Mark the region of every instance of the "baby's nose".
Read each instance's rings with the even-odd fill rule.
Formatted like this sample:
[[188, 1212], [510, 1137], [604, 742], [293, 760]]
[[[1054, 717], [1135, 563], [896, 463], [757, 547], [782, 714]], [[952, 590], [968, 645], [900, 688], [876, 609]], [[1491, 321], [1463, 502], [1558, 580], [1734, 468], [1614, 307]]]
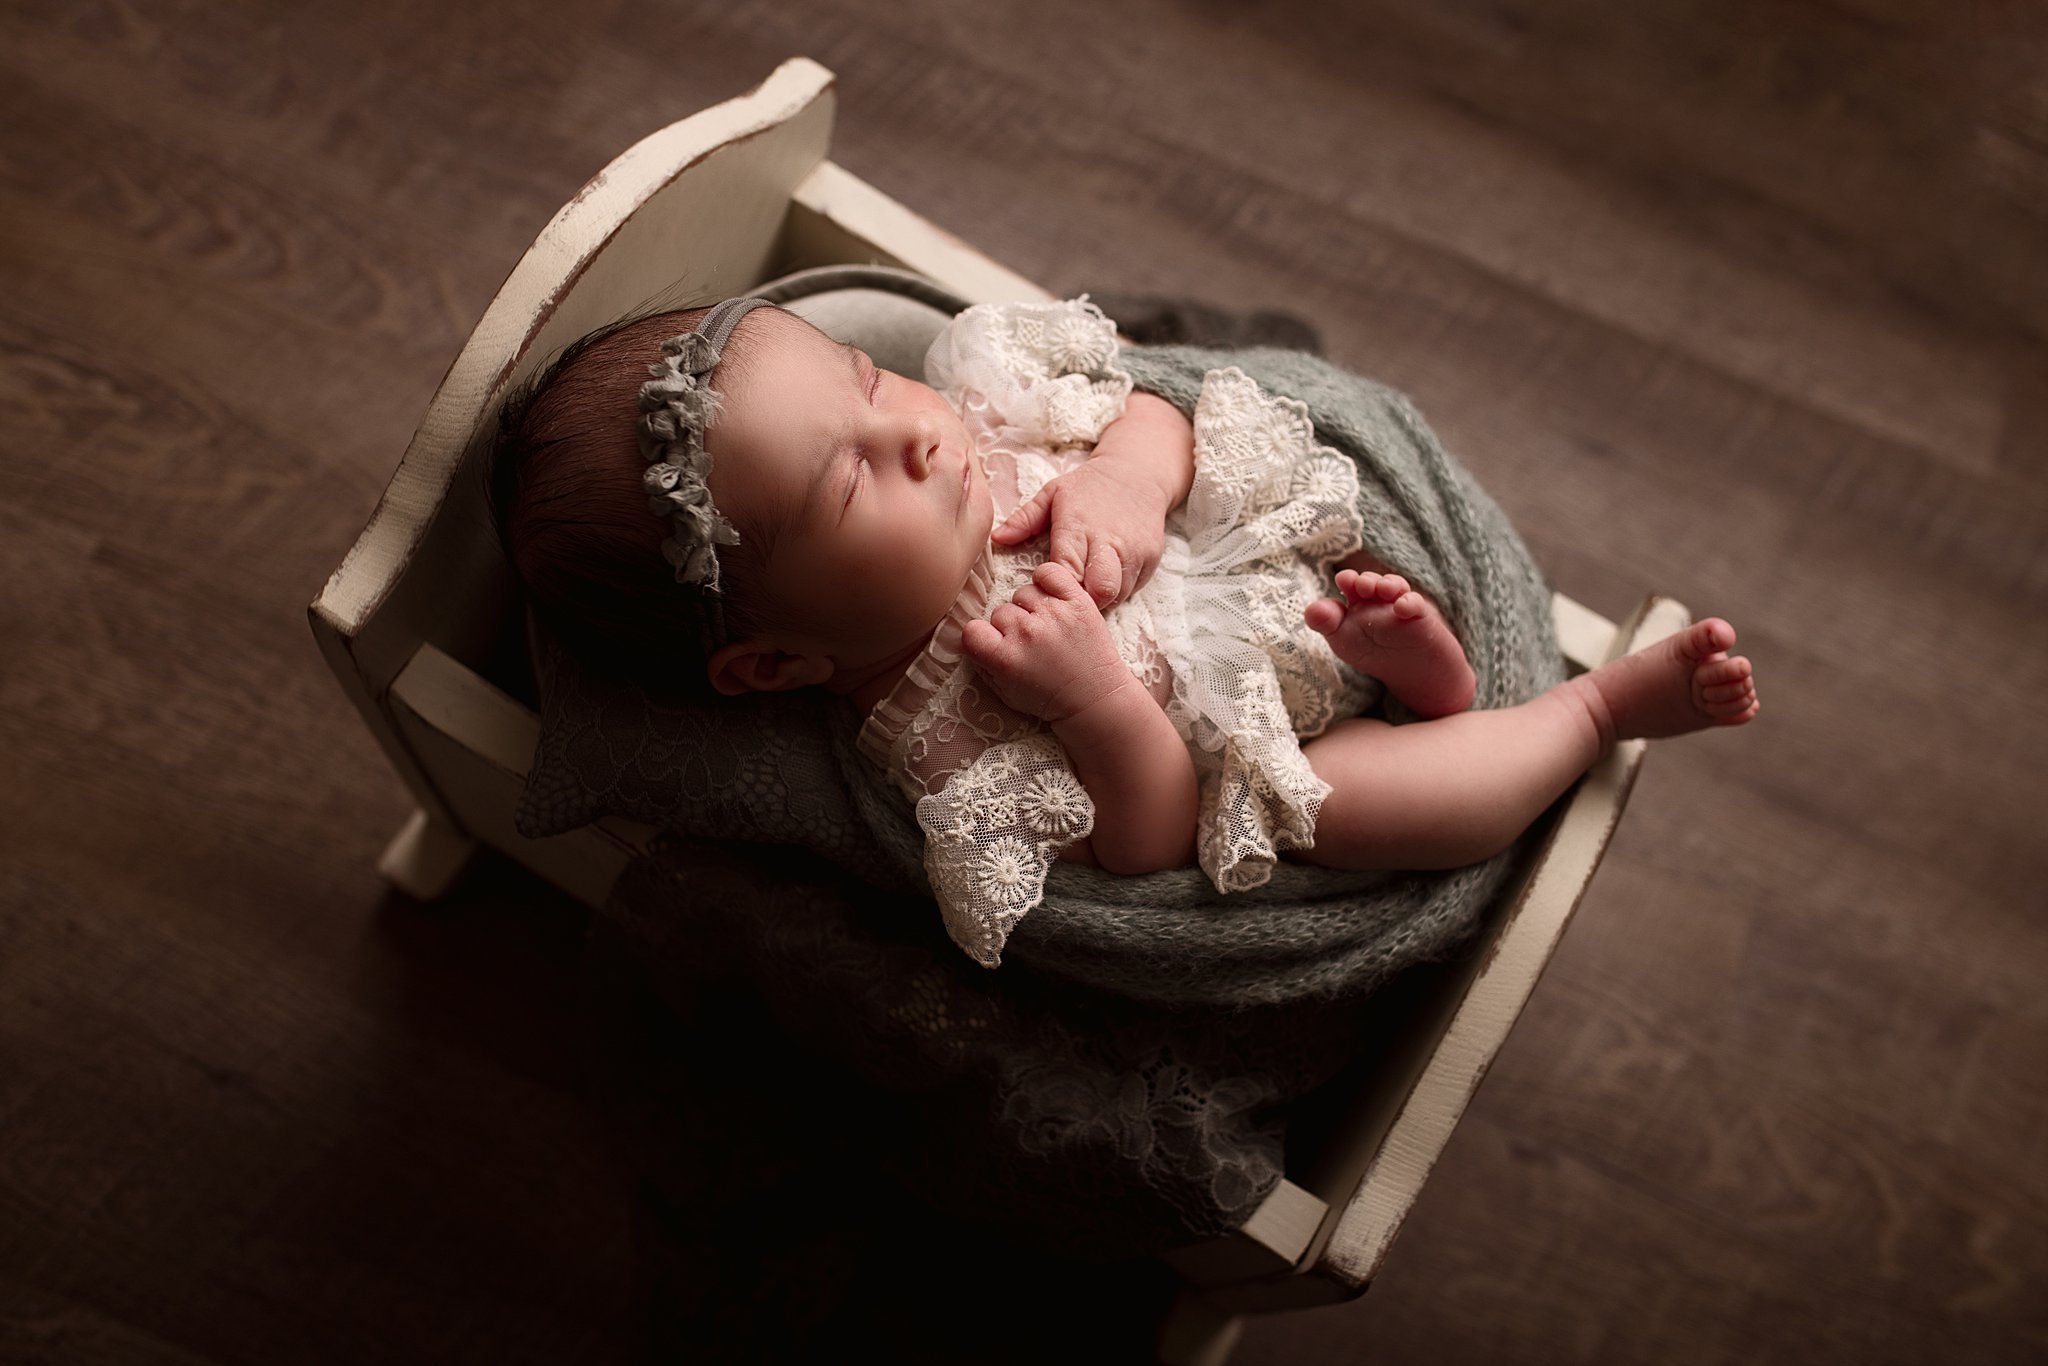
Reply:
[[921, 479], [929, 476], [939, 448], [939, 433], [937, 423], [930, 414], [918, 413], [911, 415], [905, 425], [904, 439], [906, 467], [914, 477]]

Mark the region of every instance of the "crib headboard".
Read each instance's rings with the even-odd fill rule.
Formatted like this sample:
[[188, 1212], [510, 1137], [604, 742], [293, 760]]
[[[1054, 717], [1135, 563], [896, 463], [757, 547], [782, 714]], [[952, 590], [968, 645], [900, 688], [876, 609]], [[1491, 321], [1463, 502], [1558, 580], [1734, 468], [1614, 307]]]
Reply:
[[754, 90], [661, 128], [614, 159], [553, 217], [510, 274], [446, 374], [370, 521], [309, 609], [313, 631], [331, 668], [427, 814], [463, 827], [401, 735], [387, 697], [397, 677], [425, 648], [480, 675], [523, 628], [517, 594], [489, 520], [479, 460], [505, 394], [577, 337], [634, 309], [724, 296], [802, 268], [857, 263], [906, 267], [970, 301], [1050, 297], [1042, 289], [924, 221], [827, 160], [835, 107], [832, 72], [808, 58], [786, 60]]
[[[833, 118], [832, 75], [813, 61], [787, 61], [754, 91], [659, 130], [623, 153], [556, 214], [511, 273], [448, 372], [364, 532], [310, 608], [315, 634], [353, 699], [380, 736], [389, 736], [376, 713], [385, 691], [422, 642], [474, 667], [488, 657], [511, 617], [514, 590], [489, 523], [475, 460], [506, 392], [574, 338], [644, 302], [741, 289], [768, 273], [779, 249], [793, 189], [825, 159]], [[392, 758], [409, 776], [414, 769], [401, 751]]]

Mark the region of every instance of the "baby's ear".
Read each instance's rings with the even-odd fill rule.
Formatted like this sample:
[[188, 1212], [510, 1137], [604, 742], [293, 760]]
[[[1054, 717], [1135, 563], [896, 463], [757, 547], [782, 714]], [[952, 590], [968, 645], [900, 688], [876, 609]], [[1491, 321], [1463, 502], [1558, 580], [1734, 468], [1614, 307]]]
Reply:
[[723, 694], [733, 696], [754, 692], [776, 692], [827, 682], [834, 668], [828, 658], [787, 653], [756, 640], [727, 645], [714, 654], [708, 662], [708, 676], [713, 687]]

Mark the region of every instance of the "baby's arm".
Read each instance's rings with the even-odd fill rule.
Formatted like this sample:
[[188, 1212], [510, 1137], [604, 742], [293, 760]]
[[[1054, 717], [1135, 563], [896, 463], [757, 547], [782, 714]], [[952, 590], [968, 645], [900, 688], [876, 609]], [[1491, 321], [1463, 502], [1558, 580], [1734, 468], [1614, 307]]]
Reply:
[[1063, 565], [1048, 562], [986, 621], [969, 622], [963, 634], [963, 648], [1007, 704], [1049, 723], [1096, 808], [1091, 843], [1094, 860], [1111, 873], [1128, 874], [1182, 867], [1193, 861], [1197, 787], [1192, 760], [1169, 719], [1116, 653], [1101, 615], [1073, 575]]
[[1194, 465], [1194, 440], [1192, 423], [1174, 404], [1142, 390], [1133, 390], [1126, 399], [1124, 413], [1105, 427], [1090, 461], [1110, 461], [1124, 465], [1158, 485], [1168, 512], [1185, 500], [1192, 484]]
[[1105, 427], [1085, 465], [1049, 482], [995, 529], [991, 538], [1000, 545], [1015, 545], [1050, 528], [1049, 559], [1065, 565], [1083, 582], [1095, 603], [1104, 609], [1129, 598], [1155, 571], [1164, 547], [1164, 524], [1167, 514], [1185, 499], [1193, 480], [1194, 444], [1192, 424], [1172, 403], [1142, 391], [1134, 391], [1127, 397], [1123, 414]]

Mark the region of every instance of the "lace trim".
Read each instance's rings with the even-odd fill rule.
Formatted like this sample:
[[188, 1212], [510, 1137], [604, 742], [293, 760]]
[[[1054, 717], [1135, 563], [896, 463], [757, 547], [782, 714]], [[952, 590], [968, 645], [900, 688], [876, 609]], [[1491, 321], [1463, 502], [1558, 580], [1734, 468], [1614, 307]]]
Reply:
[[914, 721], [951, 677], [965, 656], [961, 641], [965, 622], [983, 617], [989, 609], [994, 579], [993, 554], [985, 553], [975, 563], [947, 615], [938, 624], [931, 639], [888, 695], [878, 702], [866, 718], [856, 740], [859, 751], [897, 779], [913, 798], [924, 796], [923, 787], [910, 780], [903, 751]]
[[926, 835], [925, 864], [950, 938], [981, 966], [995, 968], [1012, 927], [1043, 900], [1045, 880], [1058, 851], [1093, 832], [1095, 806], [1071, 768], [1064, 750], [1051, 735], [1041, 732], [991, 746], [965, 768], [952, 774], [942, 790], [919, 801], [916, 816]]
[[927, 357], [928, 381], [957, 399], [974, 400], [977, 379], [988, 381], [997, 392], [980, 393], [978, 407], [996, 435], [1013, 445], [1067, 447], [1093, 442], [1121, 413], [1135, 383], [1129, 373], [1115, 364], [1119, 346], [1114, 323], [1084, 293], [1072, 300], [1043, 303], [981, 304], [963, 311], [934, 344]]

